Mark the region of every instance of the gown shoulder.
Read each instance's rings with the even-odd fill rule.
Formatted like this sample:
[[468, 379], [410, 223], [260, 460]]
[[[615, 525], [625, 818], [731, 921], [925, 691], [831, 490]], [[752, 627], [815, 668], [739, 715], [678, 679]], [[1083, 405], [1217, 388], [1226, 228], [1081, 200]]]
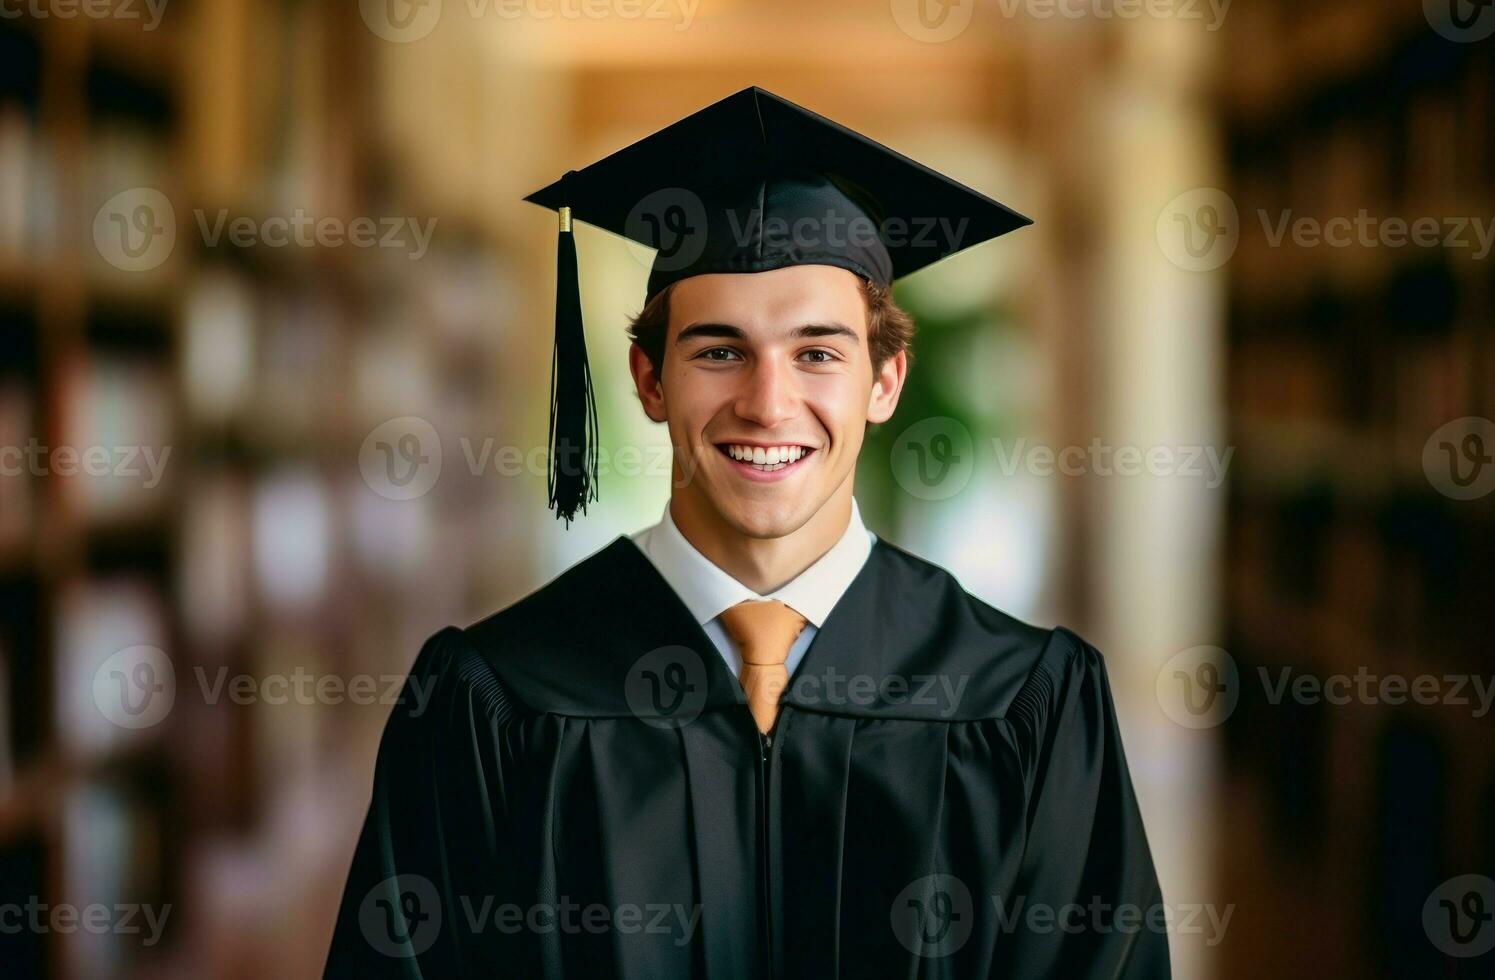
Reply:
[[1102, 654], [1073, 631], [1063, 626], [1045, 627], [1030, 624], [969, 593], [947, 569], [881, 540], [879, 600], [901, 610], [894, 619], [900, 639], [891, 642], [907, 650], [931, 650], [921, 661], [926, 665], [936, 665], [939, 672], [959, 675], [968, 682], [967, 705], [961, 716], [971, 719], [1006, 718], [1038, 731], [1056, 706], [1055, 693], [1078, 673], [1104, 673]]

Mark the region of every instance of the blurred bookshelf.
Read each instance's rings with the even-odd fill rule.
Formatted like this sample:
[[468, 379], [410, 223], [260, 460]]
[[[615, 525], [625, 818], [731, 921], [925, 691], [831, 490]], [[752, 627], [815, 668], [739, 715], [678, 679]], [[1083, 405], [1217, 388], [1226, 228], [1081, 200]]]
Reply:
[[[121, 180], [162, 183], [173, 170], [177, 128], [176, 93], [168, 70], [178, 38], [170, 29], [131, 40], [93, 18], [42, 22], [27, 15], [0, 22], [0, 320], [6, 335], [0, 370], [0, 424], [7, 448], [169, 443], [174, 414], [171, 313], [161, 277], [146, 276], [115, 303], [105, 300], [121, 286], [101, 275], [77, 235], [96, 189]], [[67, 724], [66, 690], [107, 636], [117, 630], [169, 649], [172, 628], [162, 593], [169, 580], [171, 485], [152, 495], [108, 476], [86, 480], [57, 475], [50, 454], [45, 459], [10, 457], [0, 487], [5, 517], [0, 522], [0, 728], [0, 885], [7, 903], [161, 902], [171, 874], [172, 809], [163, 778], [171, 762], [163, 741], [103, 725], [97, 712]], [[0, 954], [8, 975], [62, 977], [130, 975], [115, 937], [84, 931], [6, 930]]]
[[[442, 430], [480, 434], [499, 411], [483, 373], [496, 359], [489, 290], [502, 276], [501, 246], [491, 226], [446, 217], [421, 263], [373, 250], [210, 243], [197, 225], [222, 211], [260, 221], [298, 210], [341, 218], [423, 213], [386, 156], [369, 83], [376, 40], [341, 4], [248, 5], [242, 0], [181, 0], [153, 31], [117, 18], [0, 18], [0, 446], [131, 447], [156, 453], [160, 480], [64, 474], [53, 455], [0, 476], [0, 903], [142, 903], [171, 911], [158, 944], [146, 947], [139, 936], [60, 929], [0, 931], [0, 975], [71, 980], [122, 977], [309, 975], [317, 973], [355, 829], [346, 820], [366, 802], [369, 753], [389, 707], [207, 704], [198, 677], [246, 674], [404, 674], [421, 638], [470, 609], [468, 565], [484, 557], [473, 514], [490, 505], [472, 479], [392, 507], [359, 480], [362, 438], [385, 417], [422, 413]], [[164, 651], [176, 677], [175, 707], [160, 725], [136, 731], [107, 722], [91, 700], [101, 666], [113, 653], [139, 644]], [[155, 188], [173, 204], [177, 244], [151, 271], [122, 272], [95, 246], [94, 217], [115, 194]]]
[[1478, 976], [1484, 961], [1443, 958], [1422, 930], [1423, 902], [1445, 879], [1495, 869], [1495, 741], [1471, 694], [1469, 705], [1268, 702], [1260, 676], [1306, 675], [1488, 675], [1495, 595], [1495, 499], [1455, 500], [1438, 492], [1423, 471], [1423, 447], [1442, 424], [1465, 416], [1495, 416], [1495, 280], [1489, 260], [1464, 247], [1273, 247], [1262, 223], [1300, 217], [1487, 217], [1495, 212], [1495, 48], [1457, 42], [1431, 29], [1418, 4], [1274, 3], [1233, 10], [1222, 97], [1231, 193], [1240, 213], [1241, 244], [1230, 266], [1229, 403], [1238, 462], [1229, 505], [1225, 643], [1242, 672], [1242, 701], [1226, 725], [1230, 824], [1220, 841], [1223, 893], [1239, 904], [1221, 976]]

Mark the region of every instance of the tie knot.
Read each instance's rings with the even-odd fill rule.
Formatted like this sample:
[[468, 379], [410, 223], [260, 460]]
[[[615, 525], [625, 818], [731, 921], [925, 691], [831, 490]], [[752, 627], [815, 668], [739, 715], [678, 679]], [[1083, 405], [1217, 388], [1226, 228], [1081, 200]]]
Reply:
[[721, 615], [725, 630], [737, 645], [745, 664], [758, 665], [781, 665], [785, 663], [790, 648], [807, 623], [805, 618], [780, 600], [747, 600], [726, 609]]

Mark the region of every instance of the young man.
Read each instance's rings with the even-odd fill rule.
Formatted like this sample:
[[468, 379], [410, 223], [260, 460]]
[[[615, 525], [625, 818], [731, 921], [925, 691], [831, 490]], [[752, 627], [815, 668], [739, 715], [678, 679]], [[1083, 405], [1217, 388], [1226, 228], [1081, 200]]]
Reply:
[[645, 413], [668, 426], [675, 452], [672, 498], [659, 525], [614, 542], [522, 601], [466, 629], [446, 627], [424, 645], [382, 741], [370, 809], [349, 877], [327, 968], [327, 977], [825, 978], [832, 977], [1165, 977], [1170, 967], [1159, 890], [1128, 774], [1101, 655], [1071, 632], [1028, 627], [968, 595], [948, 573], [871, 535], [858, 516], [852, 480], [866, 425], [891, 418], [908, 369], [909, 321], [888, 298], [892, 279], [1028, 222], [997, 203], [772, 94], [749, 88], [532, 196], [563, 214], [552, 412], [553, 504], [569, 521], [594, 493], [595, 421], [577, 303], [569, 214], [658, 248], [629, 363]]

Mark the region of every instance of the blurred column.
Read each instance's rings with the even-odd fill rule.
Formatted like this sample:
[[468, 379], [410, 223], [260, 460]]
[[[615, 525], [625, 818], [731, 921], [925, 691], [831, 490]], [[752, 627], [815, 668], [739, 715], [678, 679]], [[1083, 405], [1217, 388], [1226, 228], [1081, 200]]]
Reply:
[[[1221, 173], [1206, 74], [1217, 35], [1198, 21], [1146, 16], [1118, 26], [1112, 34], [1108, 69], [1091, 77], [1093, 183], [1100, 241], [1095, 260], [1093, 433], [1113, 455], [1134, 446], [1144, 457], [1153, 448], [1212, 447], [1223, 456], [1223, 269], [1204, 270], [1164, 236], [1178, 195], [1218, 185]], [[1216, 642], [1219, 532], [1227, 490], [1213, 479], [1203, 457], [1204, 477], [1187, 472], [1107, 476], [1097, 468], [1092, 482], [1091, 616], [1101, 649], [1107, 652], [1116, 699], [1126, 705], [1124, 739], [1167, 904], [1174, 906], [1214, 903], [1222, 915], [1230, 897], [1216, 894], [1212, 880], [1219, 729], [1178, 724], [1165, 710], [1156, 681], [1172, 656], [1193, 647]], [[1211, 975], [1209, 936], [1180, 929], [1170, 936], [1176, 977]]]

